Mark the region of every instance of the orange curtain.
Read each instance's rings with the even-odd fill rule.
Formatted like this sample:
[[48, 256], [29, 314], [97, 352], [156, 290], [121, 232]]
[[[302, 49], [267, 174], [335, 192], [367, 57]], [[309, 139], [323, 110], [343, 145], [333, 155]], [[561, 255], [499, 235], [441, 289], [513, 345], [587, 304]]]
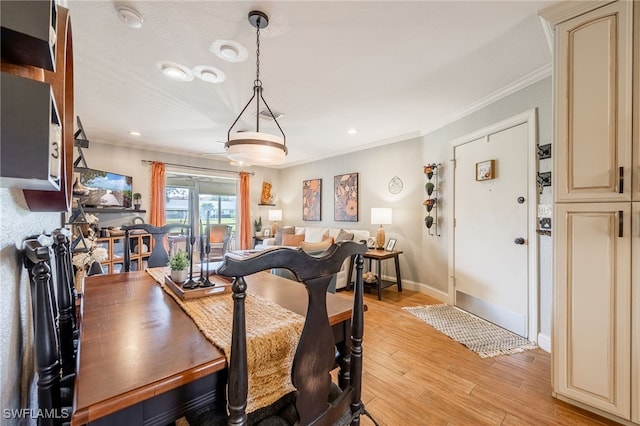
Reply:
[[151, 177], [151, 199], [150, 220], [150, 224], [156, 226], [163, 226], [166, 224], [165, 201], [166, 195], [165, 164], [160, 162], [152, 162]]
[[250, 215], [250, 174], [245, 172], [240, 173], [239, 223], [240, 249], [245, 250], [253, 248], [252, 245], [252, 237]]

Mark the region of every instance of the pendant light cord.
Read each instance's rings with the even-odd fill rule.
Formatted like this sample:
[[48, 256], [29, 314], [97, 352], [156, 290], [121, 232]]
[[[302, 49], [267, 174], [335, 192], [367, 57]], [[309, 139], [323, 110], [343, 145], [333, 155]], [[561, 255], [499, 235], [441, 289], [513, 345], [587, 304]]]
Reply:
[[260, 28], [261, 18], [258, 18], [257, 22], [256, 37], [256, 81], [253, 83], [257, 86], [261, 86], [263, 84], [262, 83], [260, 79]]

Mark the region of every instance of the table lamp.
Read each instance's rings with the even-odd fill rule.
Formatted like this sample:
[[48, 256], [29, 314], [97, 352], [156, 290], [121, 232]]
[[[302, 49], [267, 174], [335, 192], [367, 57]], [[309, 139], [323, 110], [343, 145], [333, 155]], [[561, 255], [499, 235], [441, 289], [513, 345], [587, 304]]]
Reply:
[[386, 238], [385, 233], [383, 226], [385, 224], [392, 224], [392, 208], [371, 208], [371, 224], [375, 225], [376, 224], [380, 225], [377, 231], [375, 240], [376, 242], [376, 249], [383, 249], [385, 246], [385, 242]]
[[268, 210], [268, 218], [271, 222], [272, 220], [271, 235], [272, 237], [275, 236], [277, 222], [282, 220], [282, 210]]

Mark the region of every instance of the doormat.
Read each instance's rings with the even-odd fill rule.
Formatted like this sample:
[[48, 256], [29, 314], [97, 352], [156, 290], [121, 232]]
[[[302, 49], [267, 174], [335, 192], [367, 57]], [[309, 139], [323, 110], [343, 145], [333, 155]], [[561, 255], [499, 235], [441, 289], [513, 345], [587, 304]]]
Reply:
[[413, 307], [403, 307], [402, 309], [410, 313], [456, 341], [464, 345], [484, 358], [517, 353], [539, 347], [525, 338], [477, 317], [462, 310], [446, 304]]

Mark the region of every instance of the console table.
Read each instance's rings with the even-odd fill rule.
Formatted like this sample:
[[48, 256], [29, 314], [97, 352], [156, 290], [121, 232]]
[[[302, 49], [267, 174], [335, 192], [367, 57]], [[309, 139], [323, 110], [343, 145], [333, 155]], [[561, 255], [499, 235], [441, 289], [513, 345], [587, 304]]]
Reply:
[[[371, 287], [373, 283], [377, 290], [378, 300], [381, 300], [382, 290], [383, 289], [397, 284], [398, 291], [401, 292], [402, 290], [401, 274], [399, 260], [399, 255], [403, 253], [402, 251], [378, 249], [370, 249], [362, 256], [369, 261], [369, 271], [371, 271], [372, 261], [376, 261], [377, 282], [371, 283], [365, 282], [365, 287]], [[382, 260], [393, 259], [394, 261], [396, 276], [396, 281], [382, 280]], [[348, 271], [347, 288], [350, 289], [353, 270], [353, 261]]]

